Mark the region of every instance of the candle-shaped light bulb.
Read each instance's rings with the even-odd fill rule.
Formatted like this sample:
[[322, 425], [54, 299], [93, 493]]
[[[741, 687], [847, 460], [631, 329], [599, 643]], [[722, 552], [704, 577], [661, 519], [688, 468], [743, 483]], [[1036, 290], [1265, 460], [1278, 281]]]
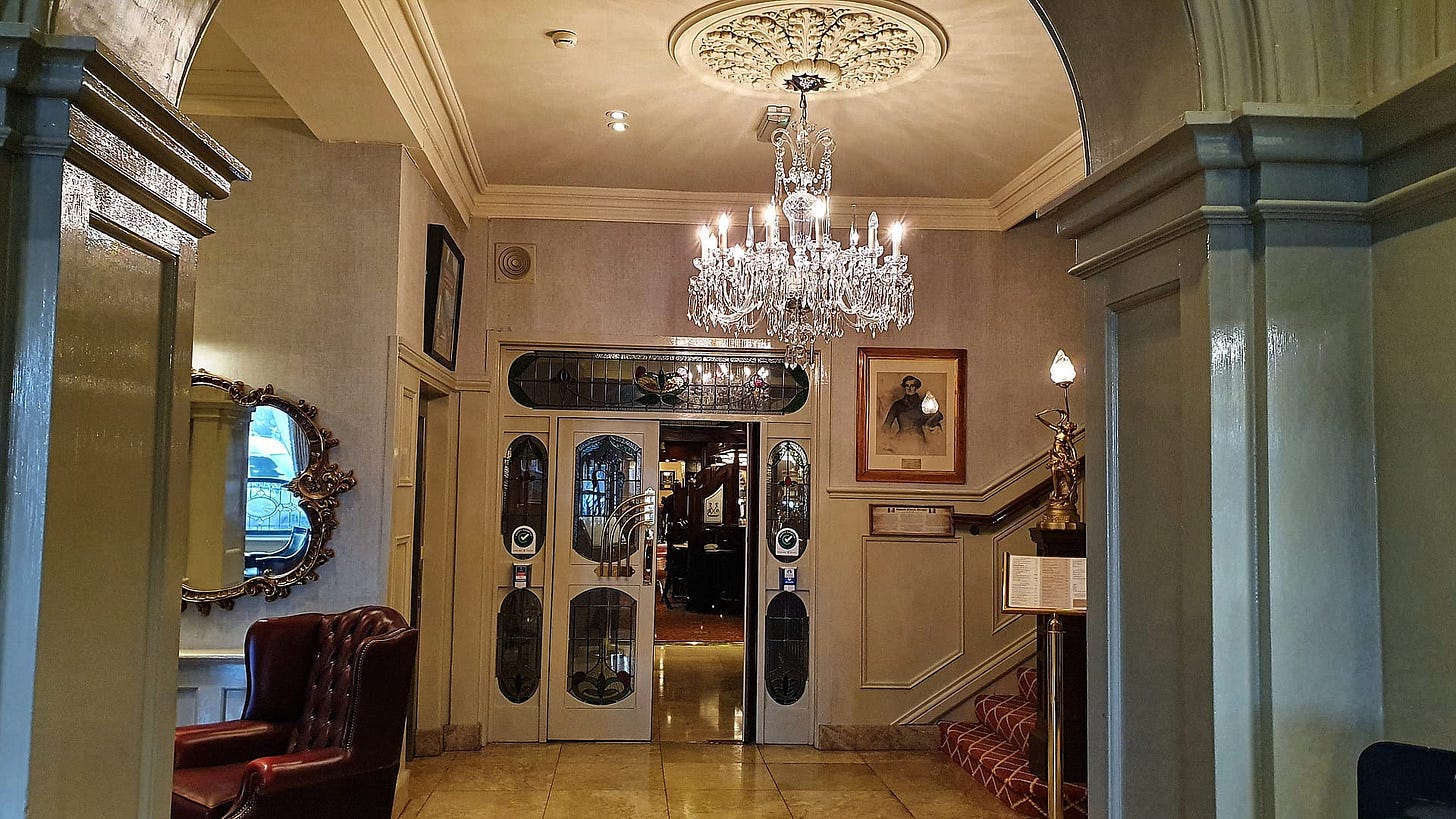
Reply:
[[754, 242], [754, 231], [753, 210], [751, 206], [748, 211], [747, 226], [747, 235], [746, 240], [748, 248], [752, 249]]
[[728, 228], [730, 224], [730, 216], [726, 213], [722, 213], [719, 219], [719, 243], [725, 250], [728, 246], [726, 238]]
[[699, 232], [699, 238], [702, 248], [701, 253], [701, 257], [704, 262], [709, 261], [710, 251], [710, 244], [712, 240], [710, 228], [703, 226]]
[[816, 198], [812, 207], [811, 213], [814, 220], [814, 227], [815, 229], [814, 240], [816, 244], [820, 241], [823, 225], [823, 220], [827, 209], [823, 198]]
[[868, 220], [868, 235], [867, 246], [878, 251], [878, 219], [877, 212], [872, 211]]
[[768, 240], [771, 242], [776, 242], [778, 238], [777, 215], [777, 210], [775, 202], [771, 202], [765, 211], [765, 221], [768, 231]]
[[926, 415], [933, 415], [939, 411], [940, 407], [939, 403], [932, 394], [927, 392], [921, 403], [921, 411]]
[[903, 224], [899, 221], [895, 221], [891, 226], [890, 230], [892, 245], [891, 256], [899, 256], [899, 246], [903, 233]]
[[1075, 381], [1076, 371], [1073, 363], [1063, 350], [1059, 349], [1050, 368], [1051, 381], [1062, 388], [1067, 388]]

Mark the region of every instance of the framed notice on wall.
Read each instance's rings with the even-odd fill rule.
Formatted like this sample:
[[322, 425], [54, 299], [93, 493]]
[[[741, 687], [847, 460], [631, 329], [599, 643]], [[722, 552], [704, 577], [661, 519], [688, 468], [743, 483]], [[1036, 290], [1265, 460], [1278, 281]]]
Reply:
[[913, 506], [889, 505], [872, 505], [870, 507], [870, 535], [875, 536], [883, 535], [921, 537], [954, 537], [953, 505]]

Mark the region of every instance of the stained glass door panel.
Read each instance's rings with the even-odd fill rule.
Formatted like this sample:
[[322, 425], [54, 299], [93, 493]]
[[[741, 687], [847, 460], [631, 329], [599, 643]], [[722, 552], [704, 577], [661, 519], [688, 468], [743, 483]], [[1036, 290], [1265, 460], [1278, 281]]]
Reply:
[[653, 548], [657, 506], [654, 480], [644, 480], [650, 456], [655, 470], [658, 436], [657, 423], [561, 419], [552, 474], [555, 485], [556, 542], [553, 547], [549, 678], [543, 687], [548, 697], [547, 732], [550, 739], [599, 740], [649, 740], [651, 732], [651, 671], [654, 603]]

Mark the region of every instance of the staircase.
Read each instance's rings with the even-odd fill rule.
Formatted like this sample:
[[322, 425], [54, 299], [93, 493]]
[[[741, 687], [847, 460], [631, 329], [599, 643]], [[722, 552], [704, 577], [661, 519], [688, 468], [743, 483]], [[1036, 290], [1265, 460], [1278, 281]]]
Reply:
[[[1035, 668], [1021, 668], [1016, 671], [1019, 695], [994, 694], [975, 697], [973, 705], [979, 723], [940, 722], [941, 747], [955, 762], [1018, 814], [1031, 817], [1046, 817], [1047, 783], [1029, 772], [1026, 754], [1027, 739], [1037, 720], [1037, 676]], [[1064, 811], [1065, 819], [1084, 819], [1087, 815], [1087, 793], [1085, 783], [1065, 783], [1063, 791], [1066, 801]]]

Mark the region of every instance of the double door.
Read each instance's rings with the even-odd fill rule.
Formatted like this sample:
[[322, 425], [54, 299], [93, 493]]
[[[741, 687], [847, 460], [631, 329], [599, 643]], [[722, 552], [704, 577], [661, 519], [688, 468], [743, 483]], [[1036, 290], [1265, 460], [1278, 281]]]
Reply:
[[657, 499], [658, 426], [656, 422], [562, 419], [556, 438], [555, 473], [555, 545], [552, 569], [551, 628], [548, 659], [547, 734], [550, 739], [608, 740], [651, 740], [655, 588], [654, 563]]

